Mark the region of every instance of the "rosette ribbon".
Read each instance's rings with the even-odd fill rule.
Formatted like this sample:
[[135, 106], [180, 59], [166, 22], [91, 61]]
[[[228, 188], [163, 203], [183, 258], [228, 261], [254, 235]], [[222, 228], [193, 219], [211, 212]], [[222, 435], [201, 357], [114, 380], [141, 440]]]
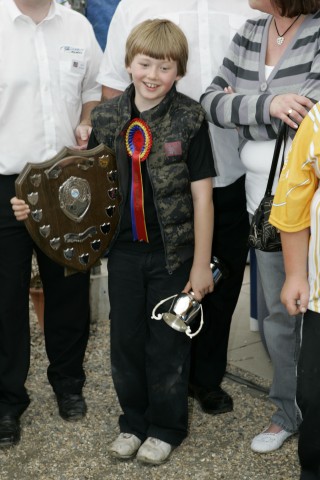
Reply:
[[133, 237], [134, 240], [143, 241], [148, 242], [148, 238], [145, 219], [143, 186], [141, 170], [141, 162], [145, 160], [148, 156], [152, 145], [152, 134], [146, 122], [139, 118], [135, 118], [130, 123], [126, 132], [125, 139], [127, 152], [131, 158], [132, 164], [131, 201], [130, 200]]

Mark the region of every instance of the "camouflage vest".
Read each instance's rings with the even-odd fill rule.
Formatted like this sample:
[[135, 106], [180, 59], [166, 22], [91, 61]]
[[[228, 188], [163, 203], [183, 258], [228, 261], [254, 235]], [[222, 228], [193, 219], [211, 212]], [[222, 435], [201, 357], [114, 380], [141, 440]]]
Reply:
[[[148, 125], [151, 131], [153, 140], [152, 147], [147, 161], [147, 167], [154, 194], [154, 200], [157, 211], [165, 249], [168, 270], [172, 271], [179, 267], [185, 260], [193, 255], [194, 243], [193, 216], [193, 206], [188, 169], [186, 164], [190, 141], [198, 131], [204, 119], [204, 114], [200, 105], [190, 98], [180, 93], [173, 87], [162, 102], [156, 108], [143, 112], [140, 116]], [[132, 118], [131, 107], [131, 99], [134, 89], [132, 84], [121, 96], [103, 103], [94, 109], [92, 113], [92, 124], [94, 133], [99, 143], [103, 143], [115, 150], [122, 198], [125, 199], [128, 191], [129, 177], [127, 155], [124, 138], [127, 127]], [[121, 160], [126, 157], [126, 161]]]

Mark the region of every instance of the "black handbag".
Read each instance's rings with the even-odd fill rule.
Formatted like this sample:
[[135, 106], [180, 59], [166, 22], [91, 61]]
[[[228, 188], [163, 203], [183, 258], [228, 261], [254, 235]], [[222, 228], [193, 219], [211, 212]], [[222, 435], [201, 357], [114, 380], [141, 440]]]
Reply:
[[274, 195], [271, 194], [278, 162], [279, 155], [281, 150], [282, 143], [284, 143], [280, 171], [281, 172], [283, 166], [285, 153], [286, 143], [288, 136], [288, 125], [284, 123], [281, 124], [275, 146], [273, 157], [266, 189], [264, 196], [261, 201], [252, 218], [249, 234], [248, 242], [250, 246], [256, 249], [267, 252], [274, 252], [282, 250], [280, 234], [278, 229], [269, 223], [269, 218], [273, 202]]

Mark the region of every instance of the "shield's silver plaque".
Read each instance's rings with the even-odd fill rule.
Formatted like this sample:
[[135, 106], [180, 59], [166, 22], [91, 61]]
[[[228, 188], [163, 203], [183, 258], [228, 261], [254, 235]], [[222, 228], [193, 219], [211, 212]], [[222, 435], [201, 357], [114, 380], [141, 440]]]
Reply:
[[87, 180], [77, 177], [72, 176], [67, 180], [63, 183], [59, 189], [59, 196], [60, 206], [63, 212], [73, 221], [80, 222], [88, 210], [90, 206], [91, 200], [91, 193], [90, 186]]

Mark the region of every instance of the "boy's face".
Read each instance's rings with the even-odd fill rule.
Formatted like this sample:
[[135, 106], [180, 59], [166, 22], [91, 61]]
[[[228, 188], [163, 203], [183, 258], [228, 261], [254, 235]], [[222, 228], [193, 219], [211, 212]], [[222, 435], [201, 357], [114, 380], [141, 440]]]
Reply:
[[150, 57], [143, 54], [137, 54], [133, 59], [131, 65], [127, 69], [128, 73], [131, 74], [135, 89], [135, 104], [140, 111], [148, 110], [159, 104], [172, 87], [175, 82], [181, 77], [177, 75], [177, 62], [172, 60], [161, 60]]

